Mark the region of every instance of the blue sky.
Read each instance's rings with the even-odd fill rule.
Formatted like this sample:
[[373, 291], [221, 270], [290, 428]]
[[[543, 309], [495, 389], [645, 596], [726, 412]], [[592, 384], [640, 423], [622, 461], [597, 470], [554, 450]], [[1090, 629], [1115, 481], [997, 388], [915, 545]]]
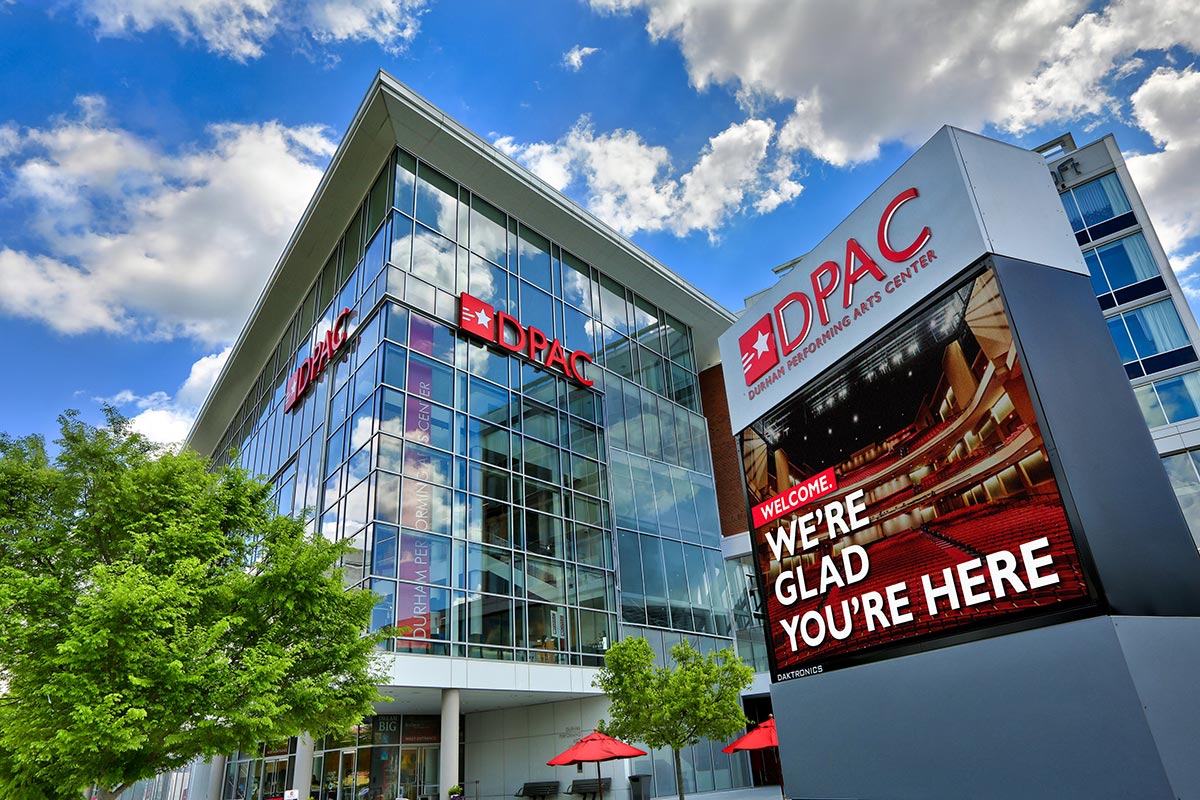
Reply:
[[806, 251], [944, 122], [1032, 147], [1068, 129], [1082, 143], [1114, 131], [1185, 288], [1198, 297], [1200, 134], [1200, 8], [1191, 0], [1141, 0], [1103, 4], [1061, 0], [983, 3], [913, 0], [900, 16], [889, 2], [626, 0], [497, 3], [403, 0], [0, 0], [0, 338], [8, 344], [0, 431], [54, 434], [56, 414], [69, 407], [98, 420], [101, 398], [116, 403], [148, 433], [161, 439], [181, 438], [377, 68], [385, 69], [627, 234], [644, 249], [731, 308], [771, 281], [770, 268]]

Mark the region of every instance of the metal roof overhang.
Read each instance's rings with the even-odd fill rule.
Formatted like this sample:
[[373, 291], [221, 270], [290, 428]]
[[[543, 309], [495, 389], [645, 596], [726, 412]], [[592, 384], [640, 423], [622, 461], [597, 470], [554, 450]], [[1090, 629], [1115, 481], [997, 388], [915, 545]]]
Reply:
[[700, 370], [719, 363], [717, 340], [736, 316], [517, 163], [382, 70], [376, 76], [232, 350], [187, 439], [187, 445], [211, 457], [231, 419], [241, 405], [325, 259], [353, 215], [388, 153], [398, 144], [524, 222], [567, 247], [573, 253], [664, 309], [692, 328]]

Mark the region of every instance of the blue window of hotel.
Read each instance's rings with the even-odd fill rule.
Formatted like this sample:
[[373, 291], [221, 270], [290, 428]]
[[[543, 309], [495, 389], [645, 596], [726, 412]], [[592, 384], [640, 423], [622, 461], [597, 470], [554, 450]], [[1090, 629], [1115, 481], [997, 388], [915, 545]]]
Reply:
[[1129, 201], [1115, 172], [1080, 185], [1062, 194], [1061, 199], [1072, 226], [1081, 244], [1106, 236], [1136, 223]]
[[1164, 300], [1110, 317], [1107, 323], [1129, 378], [1136, 378], [1174, 368], [1197, 360], [1196, 354], [1189, 341], [1177, 311], [1170, 300]]
[[1143, 234], [1138, 232], [1084, 252], [1095, 293], [1102, 308], [1106, 310], [1120, 304], [1128, 303], [1167, 289]]

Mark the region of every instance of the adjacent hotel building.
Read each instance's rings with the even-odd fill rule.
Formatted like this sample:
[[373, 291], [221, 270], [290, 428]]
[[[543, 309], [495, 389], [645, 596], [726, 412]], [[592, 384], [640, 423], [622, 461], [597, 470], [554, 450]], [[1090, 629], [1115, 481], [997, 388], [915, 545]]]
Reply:
[[[662, 657], [683, 638], [705, 652], [732, 646], [760, 673], [745, 702], [751, 719], [769, 714], [767, 659], [750, 549], [742, 466], [730, 421], [716, 340], [737, 317], [394, 79], [378, 74], [242, 333], [188, 440], [220, 464], [234, 451], [241, 465], [272, 480], [281, 511], [304, 515], [313, 531], [354, 543], [344, 567], [347, 583], [379, 594], [372, 625], [404, 627], [384, 655], [390, 676], [377, 714], [343, 735], [257, 746], [193, 767], [188, 794], [192, 800], [281, 800], [288, 789], [313, 800], [441, 799], [449, 786], [462, 782], [468, 798], [509, 798], [528, 781], [558, 780], [565, 795], [577, 769], [546, 767], [545, 761], [591, 730], [607, 706], [590, 682], [609, 644], [628, 635], [644, 636]], [[1200, 492], [1200, 334], [1111, 137], [1077, 150], [1066, 136], [1051, 161], [1113, 336], [1195, 534]], [[702, 742], [685, 752], [683, 783], [689, 794], [779, 781], [770, 759], [721, 753], [722, 742]], [[677, 791], [670, 752], [654, 752], [645, 758], [603, 765], [614, 798], [629, 798], [629, 774], [650, 775], [654, 796]], [[1023, 435], [1016, 417], [1001, 437]]]

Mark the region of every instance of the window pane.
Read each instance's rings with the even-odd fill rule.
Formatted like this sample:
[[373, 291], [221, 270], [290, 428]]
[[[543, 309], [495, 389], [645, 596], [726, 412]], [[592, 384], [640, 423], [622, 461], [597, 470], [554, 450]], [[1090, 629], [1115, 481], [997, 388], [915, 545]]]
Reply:
[[509, 594], [512, 577], [510, 553], [500, 549], [478, 544], [469, 544], [467, 556], [468, 560], [468, 590], [483, 591], [498, 594]]
[[553, 305], [552, 296], [522, 281], [520, 285], [520, 297], [521, 321], [524, 325], [539, 328], [549, 338], [553, 338], [554, 327]]
[[506, 237], [506, 220], [504, 212], [476, 196], [472, 196], [470, 249], [481, 256], [501, 265], [505, 265], [507, 248]]
[[1143, 358], [1188, 345], [1188, 340], [1177, 311], [1171, 301], [1165, 300], [1135, 310], [1124, 315], [1134, 347], [1139, 356]]
[[416, 219], [424, 224], [448, 237], [453, 238], [456, 233], [456, 216], [458, 205], [457, 196], [458, 188], [455, 182], [424, 164], [420, 164], [418, 170], [416, 210]]
[[451, 530], [451, 512], [452, 506], [450, 490], [406, 478], [403, 483], [401, 521], [402, 526], [419, 531], [449, 535]]
[[397, 155], [397, 163], [394, 204], [399, 209], [409, 215], [413, 214], [413, 202], [415, 181], [416, 163], [415, 158], [407, 153], [400, 151]]
[[372, 235], [383, 219], [390, 204], [388, 180], [389, 176], [389, 169], [386, 165], [369, 192], [367, 207], [367, 236]]
[[1088, 267], [1094, 293], [1099, 296], [1107, 293], [1111, 290], [1106, 279], [1099, 259], [1095, 250], [1090, 250], [1084, 253], [1085, 261]]
[[1120, 288], [1155, 276], [1159, 274], [1146, 240], [1140, 232], [1095, 249], [1113, 289]]
[[371, 590], [379, 597], [372, 612], [370, 631], [374, 632], [382, 628], [395, 624], [395, 582], [386, 580], [375, 579], [371, 580]]
[[1167, 422], [1176, 423], [1200, 416], [1200, 373], [1194, 372], [1158, 382], [1154, 385], [1157, 390]]
[[1196, 466], [1192, 461], [1196, 453], [1182, 453], [1165, 457], [1162, 462], [1174, 488], [1181, 508], [1195, 539], [1200, 543], [1200, 478], [1197, 477]]
[[453, 369], [415, 353], [410, 353], [407, 387], [410, 392], [444, 405], [453, 405]]
[[410, 531], [403, 531], [400, 538], [399, 565], [399, 579], [421, 583], [448, 586], [450, 581], [450, 540], [443, 537], [421, 534]]
[[452, 241], [418, 225], [414, 235], [411, 270], [414, 274], [435, 285], [450, 291], [455, 291], [456, 247]]
[[624, 290], [618, 283], [601, 274], [600, 282], [601, 318], [606, 325], [621, 333], [628, 333], [629, 327], [627, 317], [627, 309], [624, 294]]
[[527, 560], [527, 590], [529, 599], [557, 603], [566, 603], [566, 586], [564, 565], [560, 562], [530, 556]]
[[1071, 192], [1065, 192], [1061, 197], [1062, 202], [1073, 230], [1076, 232], [1080, 231], [1085, 227]]
[[1120, 316], [1118, 316], [1107, 320], [1109, 331], [1117, 348], [1120, 357], [1123, 363], [1128, 363], [1136, 360], [1137, 356], [1134, 350], [1127, 331]]
[[1148, 384], [1134, 389], [1135, 396], [1148, 427], [1154, 427], [1167, 424], [1167, 419], [1152, 386]]
[[1111, 173], [1101, 178], [1084, 184], [1073, 190], [1084, 224], [1089, 227], [1098, 223], [1132, 210], [1115, 173]]
[[469, 271], [469, 290], [472, 295], [492, 305], [497, 309], [502, 310], [507, 309], [507, 292], [506, 285], [507, 275], [503, 269], [476, 256], [471, 256]]
[[[548, 239], [522, 225], [520, 229], [519, 244], [519, 256], [520, 264], [519, 273], [521, 277], [541, 287], [551, 287], [550, 244]], [[542, 330], [554, 330], [552, 326]], [[523, 315], [522, 321], [529, 324]], [[526, 310], [522, 305], [522, 315]]]
[[563, 268], [563, 299], [567, 302], [589, 314], [591, 313], [592, 283], [590, 277], [590, 271], [586, 264], [569, 253], [563, 252], [562, 256]]

